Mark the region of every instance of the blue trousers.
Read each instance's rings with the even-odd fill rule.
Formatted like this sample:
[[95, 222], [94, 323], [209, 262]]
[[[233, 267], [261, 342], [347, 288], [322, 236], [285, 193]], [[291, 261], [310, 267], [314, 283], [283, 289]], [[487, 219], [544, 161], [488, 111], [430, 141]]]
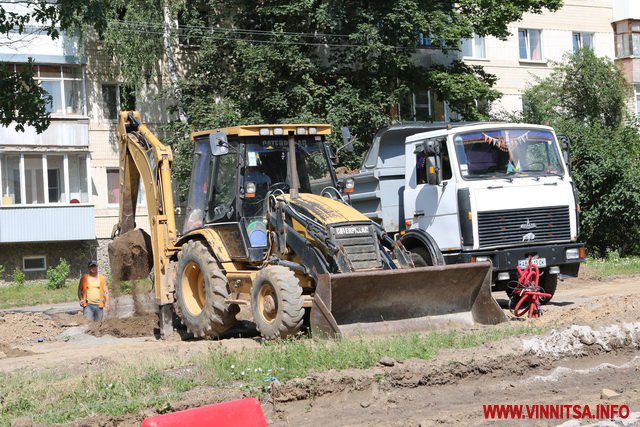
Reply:
[[103, 309], [101, 308], [96, 304], [88, 304], [87, 306], [83, 308], [83, 312], [84, 316], [90, 320], [95, 321], [102, 321], [103, 315]]

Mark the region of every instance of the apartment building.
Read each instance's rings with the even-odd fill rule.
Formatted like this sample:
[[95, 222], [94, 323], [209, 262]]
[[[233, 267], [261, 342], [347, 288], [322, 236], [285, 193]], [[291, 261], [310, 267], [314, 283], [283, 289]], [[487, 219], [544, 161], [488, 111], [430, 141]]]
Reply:
[[640, 114], [640, 1], [636, 0], [614, 0], [614, 13], [612, 26], [615, 33], [615, 61], [623, 73], [627, 82], [633, 86], [634, 92], [634, 99], [630, 107], [636, 114]]
[[[108, 269], [107, 247], [113, 227], [117, 223], [119, 198], [118, 155], [115, 133], [118, 112], [123, 106], [139, 108], [150, 127], [168, 120], [166, 109], [155, 100], [163, 84], [158, 80], [132, 88], [120, 85], [115, 65], [99, 46], [81, 47], [76, 38], [64, 34], [53, 40], [31, 27], [26, 34], [3, 40], [0, 44], [0, 62], [11, 69], [19, 69], [30, 57], [35, 61], [36, 78], [53, 98], [48, 108], [51, 115], [51, 126], [39, 135], [34, 128], [26, 127], [25, 132], [18, 132], [12, 127], [0, 127], [0, 264], [4, 266], [7, 279], [17, 267], [24, 271], [28, 279], [43, 278], [48, 267], [57, 265], [61, 257], [70, 262], [74, 276], [85, 269], [87, 259], [98, 258], [102, 270]], [[148, 230], [144, 193], [140, 193], [137, 225]], [[25, 7], [18, 4], [2, 7]]]
[[[502, 98], [492, 104], [489, 109], [493, 114], [521, 112], [523, 108], [522, 94], [527, 87], [534, 84], [538, 78], [545, 78], [553, 71], [554, 63], [562, 61], [564, 55], [580, 48], [591, 48], [597, 55], [614, 59], [614, 33], [611, 25], [613, 18], [614, 0], [569, 0], [565, 0], [563, 6], [559, 11], [540, 14], [524, 14], [522, 20], [509, 24], [510, 35], [505, 41], [494, 37], [475, 37], [461, 41], [460, 52], [446, 55], [435, 49], [430, 49], [430, 40], [420, 34], [418, 40], [418, 47], [413, 60], [422, 66], [428, 67], [434, 64], [447, 64], [456, 59], [460, 59], [469, 64], [481, 66], [488, 72], [497, 76], [497, 82], [495, 88], [503, 94]], [[446, 100], [440, 100], [427, 90], [418, 89], [407, 102], [400, 102], [398, 116], [403, 120], [452, 121], [464, 119], [449, 109]], [[627, 9], [637, 11], [640, 6], [639, 0], [615, 0], [616, 2], [628, 4]], [[624, 45], [627, 49], [632, 45], [630, 41]], [[640, 38], [640, 22], [637, 29]], [[640, 77], [635, 80], [640, 83]]]
[[553, 71], [554, 63], [562, 61], [564, 55], [582, 48], [590, 48], [599, 56], [614, 59], [614, 36], [611, 24], [613, 17], [613, 0], [565, 0], [562, 8], [556, 12], [546, 12], [542, 14], [525, 14], [522, 20], [509, 25], [511, 35], [505, 40], [500, 40], [494, 37], [476, 37], [462, 42], [460, 55], [466, 63], [483, 66], [486, 71], [497, 76], [496, 89], [503, 93], [502, 98], [491, 106], [493, 112], [517, 112], [523, 110], [522, 93], [529, 86], [535, 84], [536, 79], [547, 77]]

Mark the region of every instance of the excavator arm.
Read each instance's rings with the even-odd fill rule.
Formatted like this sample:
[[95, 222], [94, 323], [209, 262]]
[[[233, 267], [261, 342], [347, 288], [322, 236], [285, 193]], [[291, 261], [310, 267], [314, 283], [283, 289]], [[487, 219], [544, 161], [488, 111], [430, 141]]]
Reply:
[[[120, 114], [117, 129], [117, 137], [119, 153], [120, 191], [119, 222], [114, 226], [112, 234], [113, 241], [109, 244], [109, 253], [112, 274], [115, 280], [133, 280], [146, 278], [153, 266], [156, 300], [160, 306], [174, 302], [173, 290], [174, 269], [169, 260], [179, 250], [174, 246], [177, 239], [171, 179], [171, 164], [173, 157], [171, 148], [161, 143], [157, 138], [140, 120], [139, 111], [127, 111]], [[140, 183], [144, 186], [151, 236], [147, 235], [142, 229], [136, 229], [135, 215]]]

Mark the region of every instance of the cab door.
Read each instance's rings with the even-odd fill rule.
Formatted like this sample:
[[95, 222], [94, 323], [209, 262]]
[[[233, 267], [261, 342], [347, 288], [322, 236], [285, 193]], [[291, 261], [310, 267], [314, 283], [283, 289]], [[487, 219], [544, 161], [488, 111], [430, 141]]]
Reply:
[[411, 228], [425, 230], [435, 239], [441, 251], [453, 250], [461, 248], [458, 219], [457, 192], [456, 183], [453, 177], [451, 163], [446, 140], [442, 140], [440, 150], [440, 165], [441, 183], [430, 185], [427, 172], [430, 165], [429, 156], [423, 151], [415, 150], [422, 142], [418, 143], [407, 152], [407, 182], [404, 193], [406, 219], [411, 221]]

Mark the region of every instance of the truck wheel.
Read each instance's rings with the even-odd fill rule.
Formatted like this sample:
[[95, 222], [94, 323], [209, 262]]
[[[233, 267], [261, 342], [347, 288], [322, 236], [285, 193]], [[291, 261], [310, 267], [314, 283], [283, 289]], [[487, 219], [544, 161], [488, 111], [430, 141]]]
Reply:
[[305, 311], [303, 307], [302, 289], [292, 270], [282, 266], [269, 266], [259, 271], [253, 284], [251, 295], [251, 306], [253, 318], [257, 328], [265, 339], [277, 339], [295, 335], [301, 328]]
[[231, 328], [235, 323], [235, 315], [239, 312], [239, 308], [236, 304], [228, 305], [225, 301], [229, 296], [227, 285], [227, 279], [219, 267], [216, 260], [203, 243], [196, 241], [192, 241], [185, 244], [178, 255], [178, 263], [175, 287], [176, 299], [175, 309], [189, 333], [196, 337], [217, 336]]
[[541, 299], [541, 304], [545, 305], [549, 303], [552, 298], [556, 291], [558, 280], [558, 274], [551, 274], [547, 273], [540, 277], [539, 285], [545, 290], [543, 291], [552, 295], [551, 298], [547, 298]]
[[445, 264], [444, 259], [441, 253], [438, 248], [433, 248], [429, 249], [423, 246], [420, 246], [410, 249], [411, 254], [411, 258], [413, 262], [416, 267], [437, 266]]

